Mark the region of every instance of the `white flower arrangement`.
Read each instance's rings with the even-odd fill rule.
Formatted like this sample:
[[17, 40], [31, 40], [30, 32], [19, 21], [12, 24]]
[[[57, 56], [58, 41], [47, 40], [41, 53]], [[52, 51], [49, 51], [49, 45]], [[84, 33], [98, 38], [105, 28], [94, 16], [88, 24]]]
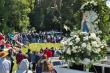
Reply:
[[[105, 41], [100, 39], [98, 36], [100, 34], [96, 35], [95, 33], [89, 33], [81, 32], [77, 31], [79, 32], [73, 32], [75, 33], [71, 35], [71, 37], [66, 40], [62, 43], [65, 50], [64, 49], [64, 54], [63, 54], [65, 59], [67, 60], [71, 60], [71, 62], [84, 63], [85, 65], [85, 62], [90, 60], [90, 62], [94, 62], [101, 59], [105, 57], [106, 53], [106, 50], [107, 46]], [[64, 43], [64, 42], [69, 42], [65, 44]]]

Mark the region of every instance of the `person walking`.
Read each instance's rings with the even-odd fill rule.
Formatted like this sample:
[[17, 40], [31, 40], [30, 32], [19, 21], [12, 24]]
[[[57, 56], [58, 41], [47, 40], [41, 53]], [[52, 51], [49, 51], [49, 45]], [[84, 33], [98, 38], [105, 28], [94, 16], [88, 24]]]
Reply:
[[36, 53], [37, 52], [33, 51], [31, 57], [32, 66], [32, 70], [35, 71], [36, 61]]
[[25, 57], [21, 50], [20, 49], [16, 56], [16, 62], [18, 66], [19, 66], [19, 65], [21, 62]]
[[32, 54], [30, 49], [28, 49], [27, 53], [26, 53], [28, 61], [29, 61], [29, 68], [31, 71], [31, 56]]
[[10, 49], [9, 51], [8, 49], [8, 54], [9, 52], [8, 57], [11, 63], [10, 73], [12, 73], [13, 68], [14, 64], [14, 54], [12, 49]]
[[17, 71], [15, 72], [18, 73], [32, 73], [31, 69], [30, 71], [29, 68], [29, 63], [28, 59], [23, 59], [20, 64]]

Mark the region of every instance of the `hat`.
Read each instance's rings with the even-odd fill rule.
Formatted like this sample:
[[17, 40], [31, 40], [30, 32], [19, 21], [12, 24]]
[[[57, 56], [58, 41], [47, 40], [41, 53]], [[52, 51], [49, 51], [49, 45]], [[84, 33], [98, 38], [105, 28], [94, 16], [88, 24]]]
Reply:
[[1, 51], [0, 53], [0, 57], [4, 58], [5, 57], [9, 54], [8, 51]]

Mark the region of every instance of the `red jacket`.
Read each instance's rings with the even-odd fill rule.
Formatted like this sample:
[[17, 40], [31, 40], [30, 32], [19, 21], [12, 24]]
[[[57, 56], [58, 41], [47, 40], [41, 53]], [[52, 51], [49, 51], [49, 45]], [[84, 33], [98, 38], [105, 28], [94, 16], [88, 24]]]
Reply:
[[47, 51], [47, 57], [52, 57], [52, 51], [48, 50], [50, 51]]

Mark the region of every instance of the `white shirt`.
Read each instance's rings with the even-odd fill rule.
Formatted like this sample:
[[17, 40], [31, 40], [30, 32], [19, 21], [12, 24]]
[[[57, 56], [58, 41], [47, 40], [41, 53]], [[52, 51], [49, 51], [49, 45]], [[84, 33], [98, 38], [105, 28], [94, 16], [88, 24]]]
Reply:
[[11, 61], [10, 61], [5, 58], [0, 58], [0, 73], [9, 73], [11, 68]]
[[20, 64], [19, 67], [19, 68], [16, 73], [27, 73], [25, 72], [29, 73], [32, 73], [32, 71], [27, 69], [29, 68], [29, 61], [27, 59], [23, 59]]

